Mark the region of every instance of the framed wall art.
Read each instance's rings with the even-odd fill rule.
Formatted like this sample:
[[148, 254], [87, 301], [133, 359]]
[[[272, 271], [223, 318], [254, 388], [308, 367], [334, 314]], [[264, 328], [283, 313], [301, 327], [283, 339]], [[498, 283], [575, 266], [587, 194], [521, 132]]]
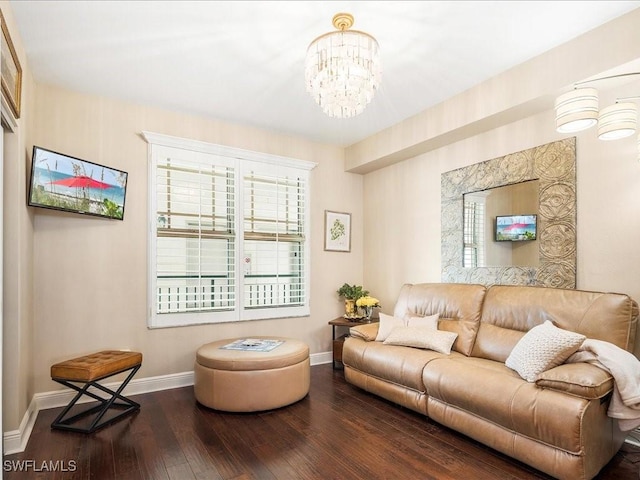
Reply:
[[325, 251], [350, 252], [351, 240], [351, 214], [347, 213], [325, 210], [325, 240], [324, 247]]
[[1, 66], [0, 70], [1, 80], [1, 91], [16, 119], [20, 118], [22, 77], [22, 70], [3, 15], [0, 10], [0, 25], [2, 33], [1, 52]]

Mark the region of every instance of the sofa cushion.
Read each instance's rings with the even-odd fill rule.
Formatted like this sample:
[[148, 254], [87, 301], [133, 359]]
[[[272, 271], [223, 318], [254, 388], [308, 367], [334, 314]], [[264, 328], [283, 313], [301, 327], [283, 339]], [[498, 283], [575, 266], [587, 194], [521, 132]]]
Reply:
[[586, 363], [571, 363], [561, 365], [544, 372], [539, 375], [535, 383], [539, 387], [552, 389], [587, 399], [592, 399], [603, 398], [612, 391], [614, 384], [614, 379], [607, 371], [594, 365]]
[[[592, 292], [579, 290], [530, 286], [494, 285], [487, 291], [482, 308], [481, 322], [472, 355], [503, 362], [521, 335], [546, 320], [551, 320], [557, 327], [582, 334], [589, 338], [597, 339], [609, 342], [629, 351], [633, 351], [638, 311], [638, 304], [626, 295], [611, 293]], [[443, 330], [442, 321], [439, 328]]]
[[485, 359], [452, 355], [431, 361], [424, 368], [423, 379], [428, 397], [427, 415], [431, 415], [428, 408], [435, 403], [464, 411], [526, 437], [551, 445], [563, 450], [577, 454], [581, 452], [581, 424], [583, 413], [588, 407], [588, 400], [549, 389], [543, 389], [522, 379], [518, 374], [501, 363]]
[[394, 345], [385, 345], [381, 342], [367, 342], [359, 338], [347, 337], [344, 344], [342, 361], [344, 365], [377, 378], [420, 392], [425, 392], [422, 377], [424, 366], [433, 360], [439, 358], [452, 358], [455, 352], [449, 357], [432, 350], [426, 350]]
[[484, 322], [480, 325], [474, 346], [472, 356], [493, 360], [504, 363], [513, 349], [520, 339], [524, 336], [526, 332], [497, 326]]
[[516, 371], [523, 378], [529, 382], [534, 382], [539, 374], [561, 364], [577, 351], [586, 338], [584, 335], [555, 327], [549, 320], [531, 329], [517, 343], [505, 362], [506, 366]]
[[459, 334], [452, 349], [465, 355], [470, 355], [473, 347], [480, 322], [480, 313], [487, 289], [483, 286], [475, 284], [430, 283], [422, 284], [407, 284], [403, 285], [394, 309], [394, 316], [401, 318], [408, 316], [425, 316], [439, 314], [440, 321], [437, 329], [450, 331]]
[[385, 344], [405, 346], [433, 350], [448, 355], [450, 354], [452, 345], [457, 337], [457, 333], [441, 331], [428, 327], [421, 326], [417, 327], [406, 326], [408, 327], [395, 327], [383, 343]]

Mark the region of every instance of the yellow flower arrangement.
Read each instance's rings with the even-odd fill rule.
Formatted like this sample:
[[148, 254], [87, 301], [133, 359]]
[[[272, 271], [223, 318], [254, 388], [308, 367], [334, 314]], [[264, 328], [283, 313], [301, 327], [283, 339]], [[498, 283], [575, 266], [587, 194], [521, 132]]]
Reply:
[[367, 295], [359, 298], [356, 301], [356, 305], [359, 307], [380, 307], [378, 299]]

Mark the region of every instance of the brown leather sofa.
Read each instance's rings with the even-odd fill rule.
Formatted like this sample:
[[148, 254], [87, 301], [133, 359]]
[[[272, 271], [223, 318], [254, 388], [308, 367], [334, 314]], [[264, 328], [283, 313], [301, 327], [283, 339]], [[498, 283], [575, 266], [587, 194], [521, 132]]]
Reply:
[[[434, 420], [559, 479], [592, 479], [620, 448], [626, 436], [607, 412], [614, 382], [607, 371], [587, 363], [566, 363], [546, 371], [533, 383], [528, 382], [504, 364], [516, 344], [525, 333], [549, 319], [559, 328], [580, 333], [589, 338], [606, 341], [633, 352], [638, 311], [638, 304], [626, 295], [539, 287], [501, 286], [488, 287], [466, 284], [406, 284], [402, 288], [392, 316], [397, 317], [439, 315], [438, 329], [458, 333], [450, 355], [405, 346], [389, 345], [374, 341], [375, 332], [367, 338], [352, 336], [346, 339], [343, 351], [345, 377], [348, 382], [391, 401], [426, 415]], [[374, 323], [368, 329], [377, 329]]]

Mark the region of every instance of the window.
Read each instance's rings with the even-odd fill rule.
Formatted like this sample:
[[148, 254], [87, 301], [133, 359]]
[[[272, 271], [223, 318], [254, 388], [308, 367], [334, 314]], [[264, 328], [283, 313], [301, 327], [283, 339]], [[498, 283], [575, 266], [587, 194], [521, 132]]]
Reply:
[[149, 293], [149, 326], [158, 327], [309, 315], [309, 174], [313, 163], [158, 135], [145, 132], [145, 137], [150, 145], [150, 172]]
[[485, 196], [478, 194], [474, 195], [464, 194], [463, 243], [463, 267], [485, 267]]

